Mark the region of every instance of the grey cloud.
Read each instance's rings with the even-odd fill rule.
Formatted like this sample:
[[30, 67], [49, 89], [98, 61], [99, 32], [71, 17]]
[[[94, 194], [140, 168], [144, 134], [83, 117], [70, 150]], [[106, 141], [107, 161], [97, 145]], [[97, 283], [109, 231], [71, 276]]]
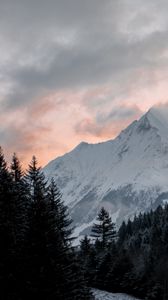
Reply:
[[116, 107], [111, 111], [107, 114], [98, 114], [96, 118], [97, 123], [105, 124], [112, 121], [122, 120], [127, 119], [136, 118], [136, 116], [141, 114], [142, 113], [138, 107], [136, 106], [127, 107], [123, 106], [124, 107], [120, 106], [121, 107]]
[[[165, 12], [168, 7], [167, 1], [147, 1], [120, 0], [116, 1], [109, 0], [105, 1], [97, 0], [67, 0], [57, 1], [51, 0], [47, 1], [41, 0], [14, 0], [0, 0], [0, 34], [6, 48], [10, 52], [10, 45], [15, 50], [10, 59], [6, 60], [5, 65], [3, 61], [3, 71], [13, 87], [6, 92], [7, 96], [4, 100], [7, 108], [13, 108], [21, 105], [25, 105], [39, 96], [44, 94], [52, 90], [72, 88], [80, 88], [99, 85], [110, 82], [118, 82], [121, 86], [124, 80], [126, 81], [128, 77], [133, 78], [137, 68], [151, 69], [164, 68], [167, 63], [167, 58], [163, 58], [162, 54], [168, 49], [168, 43], [167, 39], [168, 29], [168, 19]], [[150, 27], [150, 31], [146, 29]]]
[[121, 130], [122, 126], [123, 125], [118, 125], [120, 122], [126, 126], [127, 125], [132, 121], [134, 120], [142, 114], [142, 111], [136, 106], [124, 107], [126, 106], [117, 106], [119, 107], [114, 107], [111, 111], [105, 114], [99, 113], [94, 117], [92, 118], [86, 118], [82, 120], [77, 124], [76, 125], [74, 129], [77, 134], [89, 134], [94, 136], [98, 136], [100, 137], [107, 134], [109, 137], [117, 133], [118, 133], [118, 129]]

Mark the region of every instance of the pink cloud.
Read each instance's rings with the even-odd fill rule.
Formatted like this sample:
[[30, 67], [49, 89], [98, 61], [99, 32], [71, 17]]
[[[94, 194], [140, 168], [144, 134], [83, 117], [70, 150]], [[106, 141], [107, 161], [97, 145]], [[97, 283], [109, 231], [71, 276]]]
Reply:
[[[9, 157], [14, 151], [21, 155], [24, 166], [30, 161], [33, 154], [37, 155], [40, 164], [44, 165], [50, 160], [70, 150], [83, 140], [90, 142], [98, 142], [113, 138], [124, 128], [135, 119], [139, 118], [144, 112], [154, 105], [162, 105], [167, 102], [167, 72], [154, 74], [151, 71], [152, 80], [147, 82], [147, 78], [135, 78], [135, 82], [130, 78], [130, 85], [128, 82], [120, 88], [119, 86], [110, 84], [81, 90], [62, 90], [53, 92], [41, 98], [34, 99], [34, 102], [26, 106], [21, 110], [10, 111], [6, 114], [1, 113], [0, 117], [0, 121], [2, 136], [1, 143]], [[146, 76], [143, 71], [139, 70], [136, 75], [140, 77]], [[145, 79], [146, 85], [142, 84]]]

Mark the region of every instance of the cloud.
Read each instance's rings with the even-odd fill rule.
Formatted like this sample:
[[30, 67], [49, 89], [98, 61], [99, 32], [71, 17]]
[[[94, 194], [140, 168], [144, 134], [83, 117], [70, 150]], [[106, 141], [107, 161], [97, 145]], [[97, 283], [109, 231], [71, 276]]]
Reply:
[[18, 107], [18, 109], [8, 111], [8, 114], [0, 113], [0, 137], [1, 145], [7, 151], [8, 159], [12, 152], [16, 152], [20, 154], [25, 163], [28, 163], [30, 160], [32, 155], [34, 154], [40, 157], [40, 161], [43, 165], [47, 160], [47, 156], [50, 157], [51, 153], [59, 154], [60, 149], [65, 151], [67, 148], [63, 141], [57, 141], [54, 137], [54, 128], [53, 124], [54, 118], [50, 116], [52, 112], [58, 111], [59, 112], [62, 106], [59, 105], [59, 97], [58, 101], [54, 101], [54, 97], [52, 95], [48, 95], [48, 97], [46, 97], [35, 99], [36, 101], [24, 107], [21, 111]]
[[[150, 3], [129, 0], [109, 1], [103, 2], [98, 0], [88, 1], [73, 0], [69, 2], [67, 0], [59, 1], [18, 1], [12, 2], [8, 0], [2, 3], [2, 8], [0, 14], [0, 30], [3, 47], [4, 49], [1, 58], [5, 75], [11, 83], [11, 88], [7, 89], [7, 94], [4, 98], [7, 107], [12, 107], [24, 105], [38, 97], [53, 90], [68, 88], [79, 88], [103, 84], [109, 82], [122, 81], [131, 76], [140, 68], [153, 69], [167, 65], [167, 58], [163, 58], [163, 53], [167, 50], [168, 46], [167, 38], [167, 17], [163, 9], [157, 9], [162, 6], [156, 1], [147, 1]], [[166, 1], [161, 1], [164, 8], [168, 8]], [[5, 64], [4, 63], [4, 56], [8, 53]]]
[[[158, 102], [165, 102], [167, 98], [168, 54], [168, 19], [167, 15], [168, 5], [167, 0], [119, 0], [115, 1], [111, 0], [104, 1], [100, 0], [60, 0], [21, 0], [1, 0], [0, 5], [0, 41], [1, 45], [0, 54], [0, 121], [1, 127], [0, 136], [2, 144], [7, 148], [16, 151], [20, 148], [24, 154], [45, 148], [39, 155], [46, 161], [53, 155], [59, 154], [63, 151], [68, 150], [83, 137], [91, 141], [113, 137], [125, 126], [147, 109]], [[50, 153], [45, 157], [45, 149]]]
[[105, 114], [97, 114], [95, 118], [86, 118], [77, 124], [76, 123], [75, 129], [76, 133], [80, 135], [81, 134], [87, 136], [88, 134], [91, 135], [103, 138], [111, 138], [115, 137], [117, 133], [119, 133], [122, 128], [125, 127], [134, 120], [140, 117], [142, 113], [142, 111], [136, 106], [119, 106], [114, 108], [109, 112]]
[[122, 106], [116, 107], [109, 113], [105, 115], [106, 114], [99, 114], [97, 117], [97, 122], [102, 124], [107, 123], [111, 121], [115, 121], [128, 120], [126, 119], [130, 120], [132, 117], [135, 118], [142, 113], [138, 107], [134, 105], [135, 106]]

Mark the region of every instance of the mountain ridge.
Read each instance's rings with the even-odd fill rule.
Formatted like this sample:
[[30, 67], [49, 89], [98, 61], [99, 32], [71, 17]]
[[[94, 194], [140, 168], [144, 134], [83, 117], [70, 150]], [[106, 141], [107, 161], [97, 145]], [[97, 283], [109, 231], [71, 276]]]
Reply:
[[44, 168], [44, 172], [48, 178], [54, 177], [62, 193], [63, 199], [68, 206], [76, 228], [76, 233], [85, 233], [94, 221], [98, 211], [102, 205], [109, 210], [113, 220], [119, 224], [125, 219], [131, 218], [136, 214], [154, 207], [156, 203], [162, 204], [162, 199], [161, 195], [168, 192], [166, 178], [168, 178], [168, 123], [164, 116], [157, 109], [152, 108], [138, 120], [135, 120], [114, 139], [96, 144], [91, 144], [82, 142], [70, 152], [52, 161]]

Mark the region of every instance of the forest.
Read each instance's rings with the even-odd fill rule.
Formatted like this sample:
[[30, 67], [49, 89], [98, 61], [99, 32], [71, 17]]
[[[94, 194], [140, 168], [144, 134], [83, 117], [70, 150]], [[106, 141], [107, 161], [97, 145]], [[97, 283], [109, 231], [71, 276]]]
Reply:
[[50, 300], [54, 299], [61, 300], [89, 300], [94, 299], [91, 289], [96, 288], [113, 292], [126, 293], [147, 300], [168, 300], [168, 205], [158, 207], [155, 211], [151, 211], [135, 216], [133, 220], [123, 222], [120, 228], [116, 228], [105, 208], [101, 208], [93, 225], [90, 236], [85, 236], [81, 241], [79, 247], [73, 247], [73, 240], [72, 236], [73, 226], [67, 208], [62, 201], [61, 193], [53, 179], [48, 183], [34, 156], [27, 171], [23, 172], [20, 162], [16, 154], [13, 155], [11, 166], [7, 165], [2, 149], [0, 149], [0, 235], [1, 239], [0, 256], [0, 276], [1, 300], [26, 300], [37, 297], [43, 300]]
[[80, 245], [80, 257], [83, 265], [85, 276], [90, 286], [100, 289], [118, 293], [126, 293], [145, 300], [168, 300], [168, 204], [164, 207], [159, 206], [155, 211], [151, 211], [134, 217], [134, 221], [129, 219], [127, 223], [123, 222], [118, 231], [115, 230], [115, 226], [106, 210], [102, 208], [98, 215], [97, 220], [92, 229], [91, 238], [85, 236]]

